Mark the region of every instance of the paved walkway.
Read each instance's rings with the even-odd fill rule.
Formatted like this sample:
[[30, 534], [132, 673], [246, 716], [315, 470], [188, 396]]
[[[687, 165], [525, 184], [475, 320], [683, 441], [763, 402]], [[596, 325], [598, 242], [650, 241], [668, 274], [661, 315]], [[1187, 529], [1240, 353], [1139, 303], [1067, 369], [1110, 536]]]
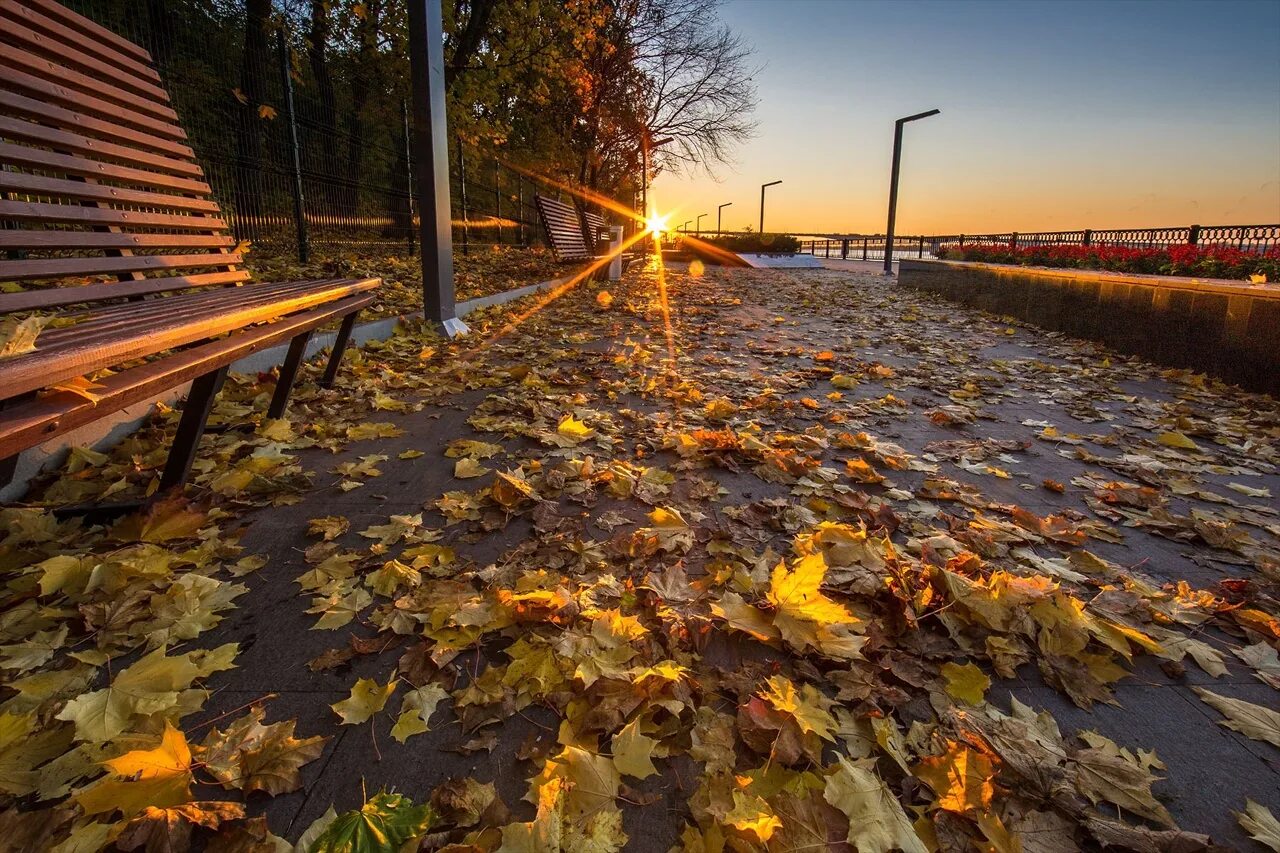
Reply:
[[[1227, 729], [1193, 687], [1275, 709], [1278, 694], [1231, 652], [1274, 637], [1277, 595], [1280, 405], [918, 295], [874, 274], [833, 271], [709, 270], [699, 277], [643, 270], [612, 286], [582, 285], [558, 297], [492, 310], [470, 341], [419, 355], [402, 344], [368, 350], [347, 419], [394, 424], [396, 436], [295, 451], [316, 486], [281, 505], [248, 512], [241, 545], [270, 562], [243, 580], [251, 589], [199, 645], [240, 642], [237, 668], [210, 678], [211, 699], [182, 725], [191, 728], [265, 696], [268, 720], [296, 718], [299, 735], [331, 735], [321, 758], [304, 768], [305, 789], [260, 803], [274, 831], [293, 839], [332, 805], [344, 811], [385, 785], [421, 801], [451, 777], [495, 783], [512, 821], [535, 818], [524, 797], [557, 738], [619, 755], [619, 727], [633, 708], [600, 688], [618, 668], [675, 659], [700, 683], [645, 700], [668, 708], [643, 717], [658, 776], [623, 779], [619, 802], [629, 850], [667, 851], [715, 798], [703, 706], [739, 728], [737, 774], [760, 765], [757, 723], [742, 716], [754, 689], [774, 674], [820, 687], [841, 728], [838, 752], [874, 755], [896, 798], [934, 816], [933, 832], [952, 841], [980, 834], [976, 811], [936, 811], [923, 767], [955, 752], [963, 719], [1010, 708], [1010, 696], [1054, 716], [1075, 762], [1128, 760], [1133, 779], [1161, 776], [1151, 789], [1181, 829], [1249, 850], [1234, 816], [1250, 798], [1280, 814], [1280, 748]], [[357, 618], [335, 630], [316, 630], [315, 598], [296, 582], [327, 556], [308, 522], [329, 516], [350, 522], [335, 542], [372, 569], [393, 556], [422, 569], [427, 598], [363, 598]], [[1104, 832], [1088, 815], [1141, 822], [1104, 797], [1093, 811], [1085, 784], [1060, 800], [1037, 790], [998, 747], [995, 799], [984, 800], [1028, 850], [1066, 850]], [[370, 724], [343, 726], [329, 706], [347, 697], [357, 677], [388, 681], [398, 666], [407, 680], [450, 688], [428, 731], [399, 744], [391, 736], [398, 696]], [[828, 521], [825, 592], [841, 609], [799, 631], [778, 627], [789, 605], [770, 597], [770, 570]], [[776, 781], [756, 787], [798, 845], [794, 814], [822, 823], [823, 799], [798, 800]], [[832, 744], [813, 746], [797, 733], [801, 757], [771, 754], [794, 769], [831, 767]], [[570, 609], [548, 615], [561, 575], [593, 585]], [[850, 655], [822, 627], [856, 617], [862, 653]], [[967, 660], [993, 680], [966, 704], [965, 669], [947, 669]], [[294, 423], [338, 416], [304, 391]], [[1014, 606], [978, 603], [971, 588], [1002, 584]], [[503, 613], [467, 598], [485, 584], [502, 588]], [[559, 654], [534, 665], [519, 638], [529, 634]], [[1087, 604], [1088, 617], [1073, 622], [1053, 583]], [[358, 533], [394, 519], [384, 549]], [[870, 719], [889, 718], [900, 731], [865, 739]], [[472, 627], [498, 620], [510, 625], [473, 643]], [[1155, 751], [1159, 759], [1115, 758], [1114, 747]], [[1074, 734], [1087, 729], [1115, 741], [1087, 748]], [[757, 605], [732, 613], [726, 593]], [[527, 662], [522, 675], [503, 675], [510, 659]], [[618, 717], [590, 723], [592, 709]]]

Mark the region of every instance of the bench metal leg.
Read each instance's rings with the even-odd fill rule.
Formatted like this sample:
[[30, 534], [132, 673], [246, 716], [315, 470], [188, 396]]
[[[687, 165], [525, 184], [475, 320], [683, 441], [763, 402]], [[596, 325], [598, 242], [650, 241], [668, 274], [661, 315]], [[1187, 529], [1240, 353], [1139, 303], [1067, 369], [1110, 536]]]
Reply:
[[[8, 457], [0, 460], [0, 487], [8, 486], [15, 476], [20, 453], [15, 453]], [[14, 398], [0, 401], [0, 410], [26, 402], [36, 397], [36, 392], [29, 392]], [[0, 194], [0, 197], [8, 198], [6, 194]]]
[[0, 461], [0, 488], [9, 485], [15, 475], [19, 454], [16, 453]]
[[182, 413], [177, 432], [160, 483], [160, 491], [183, 485], [188, 477], [215, 398], [227, 377], [228, 367], [224, 366], [200, 376], [193, 381]]
[[286, 409], [298, 370], [305, 356], [307, 346], [313, 331], [308, 329], [292, 338], [285, 360], [280, 368], [278, 379], [267, 414], [268, 418], [275, 419], [282, 417]]
[[359, 311], [347, 315], [344, 319], [339, 330], [323, 377], [319, 385], [324, 388], [331, 388], [335, 380], [357, 316]]

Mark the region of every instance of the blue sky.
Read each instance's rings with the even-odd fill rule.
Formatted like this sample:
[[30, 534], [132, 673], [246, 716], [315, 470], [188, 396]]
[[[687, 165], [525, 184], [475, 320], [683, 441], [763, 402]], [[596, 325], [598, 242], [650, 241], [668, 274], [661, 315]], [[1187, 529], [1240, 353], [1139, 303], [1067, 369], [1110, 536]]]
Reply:
[[836, 0], [729, 0], [720, 17], [757, 48], [758, 133], [716, 177], [663, 175], [655, 183], [655, 198], [663, 208], [679, 207], [676, 223], [705, 212], [728, 200], [725, 228], [756, 222], [760, 183], [781, 178], [784, 184], [770, 189], [766, 227], [771, 230], [882, 231], [894, 118], [937, 107], [943, 114], [908, 126], [900, 196], [899, 231], [924, 233], [1280, 222], [1280, 2], [840, 2]]

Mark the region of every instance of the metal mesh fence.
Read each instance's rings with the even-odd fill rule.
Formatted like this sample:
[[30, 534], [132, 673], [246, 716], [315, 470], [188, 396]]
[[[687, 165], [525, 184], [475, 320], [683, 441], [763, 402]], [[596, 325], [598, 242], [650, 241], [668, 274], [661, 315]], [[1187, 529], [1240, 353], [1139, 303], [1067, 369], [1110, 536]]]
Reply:
[[[328, 15], [308, 19], [308, 7], [250, 0], [64, 0], [68, 6], [146, 48], [152, 54], [196, 154], [237, 238], [273, 252], [416, 251], [416, 219], [410, 191], [413, 171], [408, 61], [404, 52], [364, 42], [358, 24], [351, 43], [326, 53], [313, 49], [329, 35], [316, 30], [327, 25]], [[559, 190], [510, 167], [494, 156], [453, 139], [449, 154], [455, 246], [464, 253], [477, 244], [523, 246], [542, 240], [533, 194], [563, 195]]]

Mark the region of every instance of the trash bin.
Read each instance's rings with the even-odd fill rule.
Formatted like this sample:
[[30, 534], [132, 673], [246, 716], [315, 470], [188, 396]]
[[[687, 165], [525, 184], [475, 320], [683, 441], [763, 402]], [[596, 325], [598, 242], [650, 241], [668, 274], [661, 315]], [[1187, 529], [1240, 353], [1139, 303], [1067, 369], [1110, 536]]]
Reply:
[[617, 281], [621, 279], [622, 271], [621, 249], [623, 237], [623, 228], [619, 226], [609, 226], [610, 236], [609, 250], [612, 256], [608, 269], [608, 280]]

